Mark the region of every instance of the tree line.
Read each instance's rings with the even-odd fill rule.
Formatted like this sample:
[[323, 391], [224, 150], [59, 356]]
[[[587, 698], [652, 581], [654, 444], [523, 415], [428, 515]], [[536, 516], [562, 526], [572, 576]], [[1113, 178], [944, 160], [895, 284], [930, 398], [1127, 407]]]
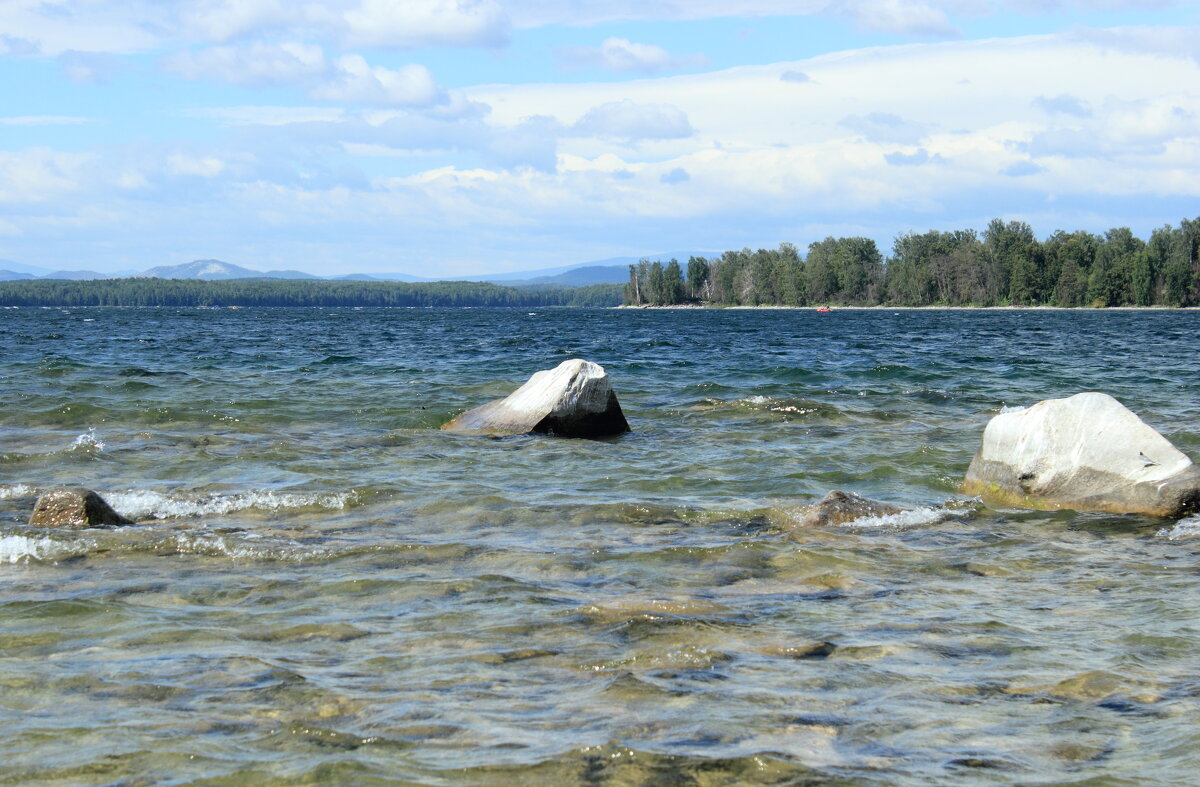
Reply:
[[82, 281], [50, 280], [25, 280], [0, 282], [0, 306], [56, 306], [191, 307], [213, 306], [324, 307], [536, 307], [560, 306], [583, 307], [611, 307], [621, 303], [621, 285], [602, 284], [583, 287], [517, 288], [479, 282], [386, 282], [271, 280], [214, 281], [148, 278], [126, 278]]
[[839, 305], [958, 306], [1047, 305], [1065, 307], [1155, 306], [1200, 306], [1200, 222], [1199, 218], [1155, 229], [1146, 241], [1135, 236], [1129, 228], [1113, 228], [1102, 234], [1059, 231], [1040, 241], [1028, 223], [993, 219], [981, 234], [973, 229], [902, 234], [894, 240], [891, 257], [885, 259], [872, 239], [857, 237], [829, 238], [810, 244], [805, 257], [790, 242], [773, 249], [728, 251], [715, 258], [691, 257], [684, 268], [678, 261], [631, 264], [623, 300], [630, 305], [673, 305], [689, 303], [719, 305]]

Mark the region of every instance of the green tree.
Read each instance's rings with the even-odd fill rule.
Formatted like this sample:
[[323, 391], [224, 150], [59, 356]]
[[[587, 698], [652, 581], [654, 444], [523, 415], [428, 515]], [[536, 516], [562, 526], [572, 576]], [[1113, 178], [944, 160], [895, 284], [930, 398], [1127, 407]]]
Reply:
[[706, 297], [711, 297], [707, 287], [710, 271], [709, 265], [706, 259], [702, 257], [691, 256], [688, 261], [687, 270], [687, 287], [688, 297], [694, 299], [702, 299]]
[[682, 303], [684, 299], [684, 283], [680, 263], [675, 259], [671, 259], [663, 272], [663, 302], [667, 305], [676, 305]]

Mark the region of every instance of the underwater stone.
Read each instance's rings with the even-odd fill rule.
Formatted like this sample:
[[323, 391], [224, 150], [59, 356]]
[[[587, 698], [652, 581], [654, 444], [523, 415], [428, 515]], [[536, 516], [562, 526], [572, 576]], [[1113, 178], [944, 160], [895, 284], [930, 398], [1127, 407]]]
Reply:
[[35, 505], [29, 524], [33, 526], [68, 528], [82, 528], [112, 526], [133, 524], [133, 521], [120, 515], [96, 492], [82, 488], [62, 488], [50, 491], [40, 496]]
[[904, 509], [891, 504], [866, 498], [853, 493], [835, 490], [828, 493], [821, 501], [808, 507], [798, 521], [799, 526], [817, 526], [842, 524], [863, 518], [887, 516], [901, 513]]
[[1200, 509], [1200, 469], [1171, 443], [1113, 397], [1100, 392], [1085, 392], [1063, 399], [1044, 400], [1028, 408], [996, 415], [985, 428], [981, 446], [970, 464], [961, 490], [995, 504], [1043, 510], [1069, 509], [1179, 517]]
[[526, 383], [507, 397], [465, 412], [441, 427], [446, 430], [492, 434], [518, 434], [541, 433], [567, 437], [597, 438], [617, 435], [630, 430], [605, 371], [600, 365], [580, 359], [573, 359], [564, 362], [554, 369], [536, 372]]

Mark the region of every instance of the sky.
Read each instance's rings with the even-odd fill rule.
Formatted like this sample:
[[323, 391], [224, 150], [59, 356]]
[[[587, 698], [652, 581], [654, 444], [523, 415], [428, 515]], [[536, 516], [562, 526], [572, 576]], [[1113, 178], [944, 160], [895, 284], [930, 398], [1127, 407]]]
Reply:
[[1153, 228], [1200, 216], [1200, 1], [1192, 0], [480, 0], [0, 0], [0, 260], [54, 270], [129, 272], [212, 257], [258, 270], [296, 269], [319, 275], [397, 272], [429, 277], [522, 271], [679, 250], [713, 251], [809, 244], [831, 235], [873, 237], [886, 255], [897, 234], [984, 226], [992, 217], [1030, 222], [1037, 234], [1127, 226], [1145, 238]]

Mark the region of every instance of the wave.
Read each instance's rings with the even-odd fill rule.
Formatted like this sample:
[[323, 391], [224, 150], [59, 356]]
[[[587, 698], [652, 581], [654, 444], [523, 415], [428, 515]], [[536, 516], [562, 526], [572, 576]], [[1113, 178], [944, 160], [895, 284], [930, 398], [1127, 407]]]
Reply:
[[754, 395], [730, 401], [708, 398], [702, 400], [706, 409], [725, 406], [746, 407], [753, 410], [760, 410], [797, 415], [804, 415], [816, 413], [837, 414], [836, 408], [811, 400], [795, 398], [775, 398], [762, 395]]
[[[969, 511], [947, 507], [921, 507], [914, 509], [902, 511], [896, 514], [862, 517], [839, 525], [839, 527], [867, 530], [899, 530], [935, 524], [951, 519], [960, 519], [970, 515]], [[791, 512], [792, 517], [799, 521], [806, 509]]]
[[361, 498], [357, 489], [336, 493], [287, 493], [271, 491], [253, 491], [227, 495], [215, 495], [200, 497], [171, 497], [155, 491], [132, 491], [111, 493], [105, 496], [111, 506], [125, 516], [134, 519], [158, 519], [194, 517], [208, 515], [219, 515], [248, 510], [278, 511], [285, 509], [320, 508], [340, 511], [353, 505]]
[[72, 445], [72, 450], [89, 451], [98, 451], [102, 452], [106, 449], [106, 444], [96, 436], [95, 427], [90, 427], [86, 432], [81, 434], [76, 437]]
[[80, 544], [74, 545], [57, 541], [48, 537], [33, 538], [19, 535], [0, 536], [0, 564], [59, 559], [69, 555], [87, 552], [90, 547]]
[[18, 483], [10, 486], [0, 486], [0, 500], [5, 500], [17, 498], [30, 497], [37, 493], [36, 489], [27, 485]]
[[1156, 535], [1169, 540], [1175, 540], [1200, 536], [1200, 515], [1194, 515], [1177, 521], [1171, 528], [1163, 528], [1158, 531]]

